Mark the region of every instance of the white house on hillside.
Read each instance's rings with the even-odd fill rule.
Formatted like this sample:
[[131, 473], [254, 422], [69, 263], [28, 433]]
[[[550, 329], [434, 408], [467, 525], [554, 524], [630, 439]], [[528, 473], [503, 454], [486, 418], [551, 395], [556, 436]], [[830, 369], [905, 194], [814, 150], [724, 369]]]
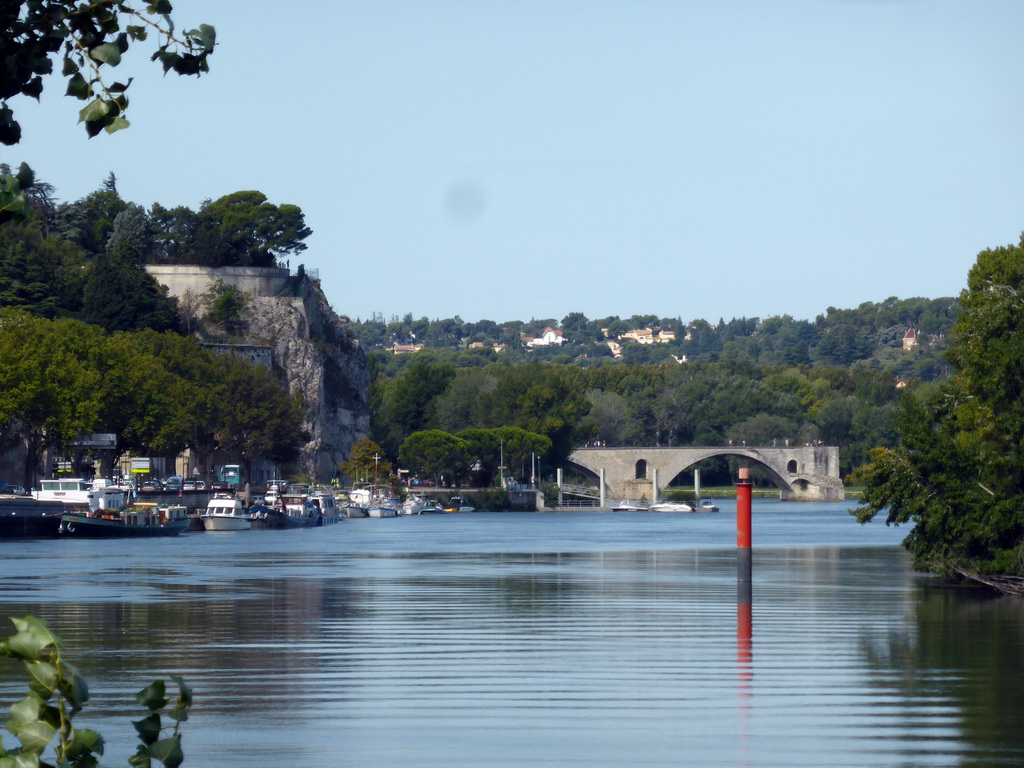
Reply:
[[560, 346], [566, 342], [561, 331], [546, 327], [540, 337], [534, 338], [524, 336], [520, 337], [524, 345], [529, 348], [543, 346]]

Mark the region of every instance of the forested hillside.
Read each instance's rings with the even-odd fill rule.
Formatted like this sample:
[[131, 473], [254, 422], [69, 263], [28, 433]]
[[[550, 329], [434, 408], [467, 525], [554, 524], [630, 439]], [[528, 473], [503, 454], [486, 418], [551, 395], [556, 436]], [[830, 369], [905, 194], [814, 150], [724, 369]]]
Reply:
[[[789, 317], [692, 320], [641, 315], [594, 319], [574, 311], [560, 319], [464, 322], [459, 318], [373, 318], [350, 325], [370, 353], [373, 375], [371, 436], [397, 465], [403, 443], [415, 432], [516, 427], [551, 440], [545, 465], [554, 468], [578, 445], [596, 442], [609, 445], [772, 444], [823, 442], [840, 446], [844, 474], [866, 461], [868, 449], [893, 442], [892, 412], [904, 385], [940, 379], [948, 369], [942, 357], [960, 305], [956, 299], [890, 299], [849, 309], [829, 308], [812, 321]], [[28, 216], [0, 225], [0, 306], [47, 318], [69, 318], [91, 323], [111, 332], [147, 330], [193, 332], [196, 307], [180, 308], [142, 268], [150, 263], [180, 263], [210, 266], [272, 266], [303, 249], [309, 231], [297, 206], [271, 204], [260, 192], [243, 191], [204, 203], [199, 210], [142, 205], [121, 199], [113, 175], [82, 200], [58, 204], [54, 188], [38, 182], [30, 189]], [[206, 312], [212, 319], [220, 310], [223, 297], [210, 295]]]
[[[465, 322], [457, 316], [443, 319], [393, 317], [387, 322], [380, 316], [352, 323], [365, 347], [392, 350], [397, 346], [470, 351], [488, 362], [547, 362], [593, 366], [615, 363], [640, 364], [735, 361], [774, 366], [852, 366], [885, 371], [905, 379], [933, 380], [949, 371], [942, 361], [948, 333], [955, 322], [960, 307], [956, 298], [892, 298], [880, 303], [867, 302], [854, 309], [829, 308], [812, 321], [785, 317], [720, 319], [714, 325], [703, 319], [659, 318], [653, 315], [636, 315], [623, 319], [615, 316], [592, 320], [577, 311], [564, 316], [560, 322], [555, 319]], [[529, 346], [530, 341], [549, 328], [560, 334], [561, 344]], [[390, 375], [407, 363], [406, 356], [398, 355], [385, 366]], [[904, 336], [913, 328], [915, 345], [904, 351]], [[472, 365], [474, 361], [449, 358], [454, 365]], [[635, 340], [636, 331], [647, 331], [651, 335]]]

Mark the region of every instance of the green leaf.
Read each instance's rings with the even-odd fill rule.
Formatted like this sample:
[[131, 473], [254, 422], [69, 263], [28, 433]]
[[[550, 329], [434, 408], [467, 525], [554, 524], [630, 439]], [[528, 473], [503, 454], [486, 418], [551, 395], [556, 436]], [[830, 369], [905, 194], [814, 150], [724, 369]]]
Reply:
[[26, 662], [25, 666], [30, 676], [29, 688], [43, 698], [48, 698], [56, 691], [59, 684], [59, 679], [56, 667], [51, 663], [43, 661], [36, 662]]
[[111, 66], [115, 66], [119, 64], [121, 60], [121, 51], [119, 47], [116, 43], [105, 43], [90, 50], [89, 54], [91, 58], [101, 63], [107, 64]]
[[137, 41], [145, 41], [147, 36], [147, 31], [145, 27], [136, 25], [126, 25], [126, 30], [131, 39]]
[[172, 6], [169, 0], [155, 0], [147, 3], [147, 13], [153, 15], [166, 15], [172, 12]]
[[75, 97], [81, 100], [85, 100], [91, 95], [92, 91], [88, 82], [80, 72], [75, 72], [69, 80], [66, 91], [66, 95]]
[[177, 685], [179, 690], [179, 694], [176, 704], [168, 712], [169, 717], [178, 722], [183, 722], [188, 720], [188, 711], [192, 704], [192, 690], [184, 681], [180, 676], [172, 675], [171, 677]]
[[206, 24], [201, 24], [199, 28], [186, 32], [186, 36], [191, 40], [199, 44], [204, 53], [211, 53], [215, 45], [216, 33], [214, 26]]
[[28, 96], [35, 98], [38, 100], [43, 88], [42, 77], [36, 76], [22, 86], [21, 93]]
[[25, 698], [14, 704], [10, 707], [11, 720], [7, 724], [8, 729], [13, 732], [13, 728], [26, 724], [38, 721], [44, 704], [44, 700], [36, 694], [30, 693]]
[[134, 78], [129, 78], [126, 83], [116, 82], [109, 86], [107, 90], [111, 93], [123, 93], [130, 85], [133, 79]]
[[151, 758], [146, 754], [145, 747], [140, 746], [137, 752], [128, 759], [128, 764], [134, 768], [151, 768], [152, 764]]
[[168, 702], [166, 695], [166, 687], [163, 680], [156, 680], [144, 689], [135, 694], [135, 699], [139, 704], [152, 712], [156, 712], [166, 706]]
[[161, 740], [150, 746], [147, 750], [147, 754], [151, 757], [160, 761], [168, 768], [176, 768], [183, 762], [184, 758], [183, 752], [180, 745], [181, 737], [179, 733], [174, 736]]
[[34, 172], [24, 161], [20, 165], [16, 178], [22, 190], [34, 185]]
[[11, 618], [19, 632], [4, 640], [0, 645], [0, 654], [28, 661], [34, 661], [39, 660], [44, 651], [48, 646], [57, 644], [59, 640], [37, 619], [30, 616], [21, 619]]
[[106, 132], [110, 133], [130, 127], [130, 122], [126, 119], [122, 117], [116, 117], [105, 128]]
[[16, 731], [11, 730], [21, 743], [24, 750], [39, 753], [43, 752], [58, 731], [50, 725], [41, 721], [37, 721], [19, 726]]
[[79, 72], [79, 66], [73, 59], [66, 55], [62, 70], [62, 76], [67, 77]]
[[39, 768], [41, 764], [37, 755], [29, 752], [23, 752], [11, 755], [0, 758], [0, 768]]
[[139, 737], [145, 744], [149, 745], [154, 743], [159, 739], [161, 730], [161, 718], [159, 714], [154, 712], [148, 716], [138, 721], [133, 721], [133, 725], [138, 733]]
[[109, 113], [109, 106], [107, 102], [101, 98], [96, 98], [80, 111], [80, 122], [93, 123], [102, 119]]
[[87, 682], [72, 664], [64, 663], [65, 679], [61, 681], [60, 686], [61, 693], [72, 708], [74, 713], [80, 710], [89, 699], [89, 692]]
[[97, 754], [102, 755], [104, 751], [105, 744], [103, 738], [97, 731], [90, 729], [75, 729], [71, 740], [67, 748], [67, 756], [73, 758], [83, 755]]

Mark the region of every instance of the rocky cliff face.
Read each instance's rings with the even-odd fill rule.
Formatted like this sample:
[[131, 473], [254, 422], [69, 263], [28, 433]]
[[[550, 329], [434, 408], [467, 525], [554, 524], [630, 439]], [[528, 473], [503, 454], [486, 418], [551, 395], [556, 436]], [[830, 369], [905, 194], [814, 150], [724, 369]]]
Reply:
[[335, 314], [319, 287], [308, 278], [293, 279], [291, 295], [268, 297], [250, 297], [245, 317], [245, 336], [250, 343], [272, 348], [272, 368], [292, 391], [302, 394], [306, 412], [304, 428], [311, 437], [304, 447], [297, 471], [323, 483], [336, 475], [339, 462], [347, 458], [354, 441], [367, 433], [369, 426], [369, 372], [365, 352], [355, 338], [346, 319]]

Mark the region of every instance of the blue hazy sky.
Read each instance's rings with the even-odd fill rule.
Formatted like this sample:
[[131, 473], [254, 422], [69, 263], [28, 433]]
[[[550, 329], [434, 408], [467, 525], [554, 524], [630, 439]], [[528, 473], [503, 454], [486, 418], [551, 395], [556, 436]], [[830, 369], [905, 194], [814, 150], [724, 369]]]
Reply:
[[1024, 1], [966, 0], [295, 0], [173, 0], [178, 28], [213, 23], [220, 44], [203, 79], [164, 77], [142, 49], [111, 74], [131, 76], [129, 130], [88, 140], [59, 78], [48, 80], [40, 105], [23, 97], [10, 100], [26, 137], [1, 155], [8, 162], [28, 161], [65, 201], [86, 196], [113, 170], [123, 197], [142, 204], [189, 205], [243, 189], [261, 189], [272, 202], [299, 204], [313, 233], [306, 252], [290, 260], [318, 271], [334, 310], [355, 317], [405, 315], [497, 320], [643, 314], [708, 320], [789, 314], [799, 318], [888, 298], [956, 296], [979, 250], [1017, 241], [1024, 226], [1024, 45]]

